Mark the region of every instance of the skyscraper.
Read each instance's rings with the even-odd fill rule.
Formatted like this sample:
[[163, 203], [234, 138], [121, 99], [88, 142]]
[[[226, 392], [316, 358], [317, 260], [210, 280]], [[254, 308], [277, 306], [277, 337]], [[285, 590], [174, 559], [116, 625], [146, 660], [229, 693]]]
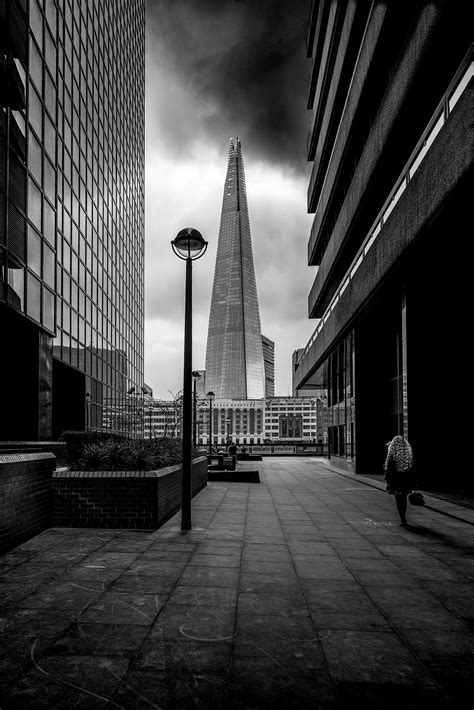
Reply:
[[262, 335], [262, 342], [264, 362], [265, 378], [265, 397], [273, 397], [275, 394], [275, 343], [264, 335]]
[[206, 358], [206, 387], [215, 393], [217, 399], [229, 398], [256, 399], [265, 397], [265, 375], [258, 301], [247, 202], [244, 168], [240, 140], [231, 138], [230, 143], [227, 173], [225, 183], [209, 323]]
[[112, 400], [124, 408], [129, 390], [143, 387], [144, 285], [144, 0], [120, 0], [116, 2], [77, 0], [0, 0], [0, 324], [0, 370], [3, 375], [0, 439], [49, 439], [67, 428], [102, 427], [105, 405]]

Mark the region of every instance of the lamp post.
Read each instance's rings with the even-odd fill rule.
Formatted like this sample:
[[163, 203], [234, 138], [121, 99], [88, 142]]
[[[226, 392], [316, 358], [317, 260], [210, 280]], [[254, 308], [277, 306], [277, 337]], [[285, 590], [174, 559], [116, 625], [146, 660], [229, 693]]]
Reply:
[[207, 397], [209, 398], [209, 455], [212, 455], [212, 403], [215, 396], [214, 392], [211, 391], [207, 393]]
[[86, 406], [86, 429], [89, 429], [90, 425], [90, 410], [91, 398], [91, 394], [90, 392], [86, 392], [85, 396]]
[[136, 423], [135, 420], [135, 412], [134, 401], [133, 396], [135, 392], [135, 387], [133, 386], [128, 389], [127, 393], [130, 397], [129, 403], [127, 406], [128, 413], [128, 417], [131, 419], [130, 424], [130, 432], [135, 436]]
[[196, 229], [188, 227], [181, 230], [171, 243], [174, 253], [181, 259], [186, 260], [185, 313], [183, 387], [182, 463], [182, 507], [181, 530], [188, 530], [192, 529], [191, 512], [191, 458], [192, 436], [192, 405], [191, 401], [192, 389], [192, 261], [201, 257], [206, 251], [207, 243]]
[[[140, 399], [141, 407], [141, 437], [145, 440], [145, 399], [148, 394], [148, 389], [142, 385], [141, 390], [142, 395]], [[151, 427], [150, 432], [149, 438], [151, 438]]]
[[196, 446], [196, 438], [197, 418], [196, 414], [197, 404], [197, 394], [196, 390], [197, 382], [200, 379], [201, 375], [198, 371], [193, 371], [192, 374], [194, 387], [193, 398], [193, 445]]

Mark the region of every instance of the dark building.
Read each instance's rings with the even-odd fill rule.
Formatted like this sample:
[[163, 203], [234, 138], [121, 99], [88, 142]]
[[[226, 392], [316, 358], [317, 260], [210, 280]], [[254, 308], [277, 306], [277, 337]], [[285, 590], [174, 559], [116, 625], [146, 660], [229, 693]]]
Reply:
[[[299, 391], [323, 382], [328, 394], [330, 452], [341, 464], [361, 473], [381, 473], [386, 451], [384, 443], [400, 432], [412, 442], [421, 479], [444, 472], [439, 459], [465, 446], [461, 399], [465, 398], [464, 356], [467, 333], [465, 318], [468, 286], [466, 230], [472, 231], [473, 158], [472, 101], [473, 82], [472, 27], [468, 4], [442, 0], [405, 2], [324, 1], [312, 3], [307, 48], [312, 64], [308, 101], [312, 122], [308, 140], [308, 160], [313, 162], [308, 192], [308, 211], [315, 214], [308, 244], [308, 264], [318, 268], [308, 301], [309, 316], [319, 322], [300, 359], [294, 378]], [[447, 408], [454, 413], [447, 427], [444, 413]], [[448, 371], [449, 387], [439, 386]]]
[[296, 379], [297, 370], [301, 360], [305, 351], [305, 348], [299, 348], [292, 352], [292, 397], [307, 397], [322, 396], [323, 394], [327, 394], [325, 390], [323, 372], [320, 372], [320, 382], [313, 381], [311, 384], [304, 388], [298, 389]]
[[262, 341], [264, 363], [265, 383], [265, 397], [273, 397], [275, 394], [275, 342], [263, 335], [261, 335]]
[[0, 438], [22, 440], [55, 438], [66, 428], [102, 427], [105, 402], [121, 400], [132, 385], [138, 389], [143, 385], [144, 273], [144, 0], [91, 1], [79, 0], [0, 0], [0, 370], [3, 382], [0, 418]]

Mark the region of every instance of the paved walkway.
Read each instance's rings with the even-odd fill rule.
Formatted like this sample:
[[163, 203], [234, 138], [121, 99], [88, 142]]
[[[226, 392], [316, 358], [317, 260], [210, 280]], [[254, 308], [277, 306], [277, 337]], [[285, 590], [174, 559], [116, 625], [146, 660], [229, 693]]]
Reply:
[[131, 708], [183, 708], [224, 709], [295, 708], [336, 709], [357, 707], [380, 709], [450, 708], [471, 710], [474, 705], [474, 528], [465, 518], [471, 511], [428, 496], [426, 509], [409, 508], [410, 528], [399, 527], [393, 498], [380, 489], [382, 483], [337, 472], [319, 459], [273, 458], [260, 462], [261, 484], [212, 483], [193, 500], [193, 532], [180, 533], [178, 515], [156, 533], [52, 528], [0, 558], [0, 710], [23, 708]]

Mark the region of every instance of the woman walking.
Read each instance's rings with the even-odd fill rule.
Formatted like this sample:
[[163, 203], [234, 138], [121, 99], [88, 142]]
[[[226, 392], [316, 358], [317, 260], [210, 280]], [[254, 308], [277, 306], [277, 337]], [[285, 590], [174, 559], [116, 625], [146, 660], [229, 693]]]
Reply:
[[402, 526], [406, 526], [407, 497], [416, 487], [412, 448], [407, 439], [400, 435], [396, 435], [392, 440], [389, 445], [384, 467], [387, 485], [386, 489], [389, 494], [394, 494], [397, 510], [399, 514]]

